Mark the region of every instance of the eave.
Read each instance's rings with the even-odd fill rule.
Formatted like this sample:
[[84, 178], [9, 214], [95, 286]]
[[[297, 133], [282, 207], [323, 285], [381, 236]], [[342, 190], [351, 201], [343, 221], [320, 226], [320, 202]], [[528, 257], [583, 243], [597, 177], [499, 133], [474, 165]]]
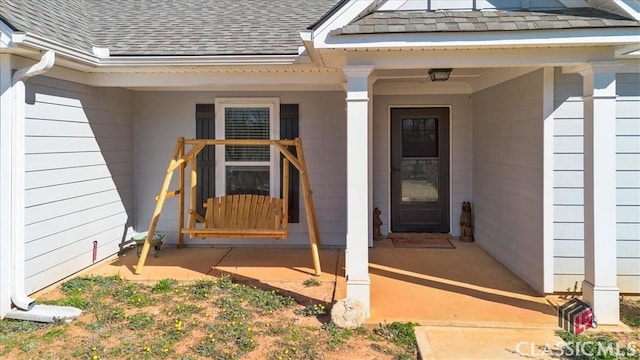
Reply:
[[85, 51], [80, 50], [35, 34], [27, 33], [13, 33], [12, 43], [17, 46], [7, 51], [34, 58], [42, 51], [54, 50], [60, 59], [59, 64], [77, 70], [88, 72], [108, 72], [112, 70], [118, 72], [123, 68], [130, 68], [147, 69], [170, 66], [180, 67], [225, 66], [291, 65], [300, 61], [301, 56], [297, 54], [265, 55], [215, 55], [193, 56], [108, 56], [104, 57]]
[[318, 49], [340, 49], [345, 50], [368, 49], [389, 49], [410, 48], [441, 49], [445, 48], [458, 49], [505, 48], [587, 46], [610, 46], [640, 44], [640, 28], [632, 28], [580, 29], [520, 31], [457, 32], [411, 33], [396, 33], [362, 34], [329, 36], [324, 43], [315, 44]]

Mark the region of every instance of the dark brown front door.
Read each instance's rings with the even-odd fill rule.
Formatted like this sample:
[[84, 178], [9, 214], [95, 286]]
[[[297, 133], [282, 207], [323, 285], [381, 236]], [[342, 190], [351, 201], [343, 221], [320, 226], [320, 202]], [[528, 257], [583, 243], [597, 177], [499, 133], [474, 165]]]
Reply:
[[449, 108], [391, 108], [391, 231], [396, 232], [429, 232], [446, 233], [450, 232], [449, 213]]

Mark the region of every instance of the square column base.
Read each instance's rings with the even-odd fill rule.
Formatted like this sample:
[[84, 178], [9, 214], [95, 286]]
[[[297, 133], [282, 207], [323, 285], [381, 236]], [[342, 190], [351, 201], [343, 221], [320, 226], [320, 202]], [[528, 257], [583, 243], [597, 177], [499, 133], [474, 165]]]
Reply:
[[347, 298], [357, 300], [365, 306], [366, 310], [366, 318], [370, 317], [371, 312], [370, 305], [370, 285], [371, 283], [369, 277], [365, 279], [346, 279], [346, 290]]
[[596, 286], [585, 280], [583, 283], [583, 295], [584, 301], [592, 307], [594, 315], [599, 325], [618, 325], [620, 321], [620, 316], [619, 289], [615, 287]]

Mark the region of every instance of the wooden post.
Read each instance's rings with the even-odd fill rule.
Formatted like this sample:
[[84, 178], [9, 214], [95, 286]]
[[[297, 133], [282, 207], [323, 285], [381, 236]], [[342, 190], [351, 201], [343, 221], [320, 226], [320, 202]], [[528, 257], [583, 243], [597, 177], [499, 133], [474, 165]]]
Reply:
[[300, 138], [295, 139], [298, 160], [304, 170], [300, 172], [301, 184], [303, 192], [303, 197], [305, 204], [305, 211], [307, 219], [310, 243], [315, 272], [316, 277], [321, 275], [321, 269], [319, 257], [319, 249], [321, 245], [313, 201], [310, 186], [310, 182], [308, 176], [308, 171], [302, 147], [302, 142]]
[[282, 179], [283, 184], [282, 185], [282, 189], [283, 195], [282, 193], [283, 205], [282, 203], [283, 211], [282, 215], [283, 217], [282, 228], [284, 231], [288, 231], [288, 214], [289, 192], [289, 176], [290, 178], [289, 171], [289, 161], [287, 158], [283, 158], [282, 169], [283, 174]]
[[[196, 220], [192, 213], [196, 212], [197, 206], [197, 183], [198, 179], [197, 168], [197, 158], [195, 157], [189, 161], [190, 167], [190, 187], [189, 192], [190, 198], [189, 214], [188, 228], [195, 228]], [[207, 199], [201, 199], [204, 201]]]
[[135, 271], [137, 275], [141, 274], [143, 268], [150, 248], [160, 214], [167, 196], [168, 189], [170, 185], [172, 176], [175, 169], [175, 165], [181, 148], [184, 143], [184, 138], [180, 137], [178, 140], [171, 159], [161, 189], [148, 230], [148, 234], [143, 246]]
[[[184, 228], [184, 208], [185, 204], [184, 187], [186, 164], [184, 163], [180, 165], [179, 182], [179, 192], [180, 190], [179, 199], [179, 211], [178, 218], [179, 222], [178, 227], [178, 248], [184, 248], [184, 235], [181, 230]], [[185, 154], [185, 147], [184, 142], [182, 142], [178, 158], [181, 157]]]

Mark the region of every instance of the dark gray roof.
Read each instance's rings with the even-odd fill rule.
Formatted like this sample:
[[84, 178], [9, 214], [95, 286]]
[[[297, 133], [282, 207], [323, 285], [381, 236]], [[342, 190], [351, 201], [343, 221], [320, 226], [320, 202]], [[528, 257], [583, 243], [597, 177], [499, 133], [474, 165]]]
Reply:
[[18, 30], [36, 34], [75, 48], [91, 51], [92, 38], [89, 29], [84, 0], [0, 0], [0, 17], [5, 19]]
[[0, 0], [0, 15], [19, 30], [40, 35], [89, 52], [92, 46], [107, 47], [112, 55], [247, 55], [297, 54], [302, 44], [299, 33], [332, 9], [338, 0], [178, 0]]
[[390, 33], [443, 32], [494, 31], [567, 29], [586, 28], [631, 27], [639, 27], [639, 22], [616, 15], [591, 8], [568, 8], [563, 10], [545, 11], [383, 11], [374, 12], [354, 21], [340, 29], [333, 30], [332, 35]]
[[183, 0], [96, 0], [87, 2], [87, 8], [92, 20], [93, 32], [97, 42], [111, 49], [111, 53], [117, 55], [149, 54], [156, 55], [245, 54], [298, 54], [298, 47], [302, 45], [299, 33], [320, 18], [336, 4], [337, 0], [316, 0], [303, 2], [299, 0], [217, 0], [204, 1]]

